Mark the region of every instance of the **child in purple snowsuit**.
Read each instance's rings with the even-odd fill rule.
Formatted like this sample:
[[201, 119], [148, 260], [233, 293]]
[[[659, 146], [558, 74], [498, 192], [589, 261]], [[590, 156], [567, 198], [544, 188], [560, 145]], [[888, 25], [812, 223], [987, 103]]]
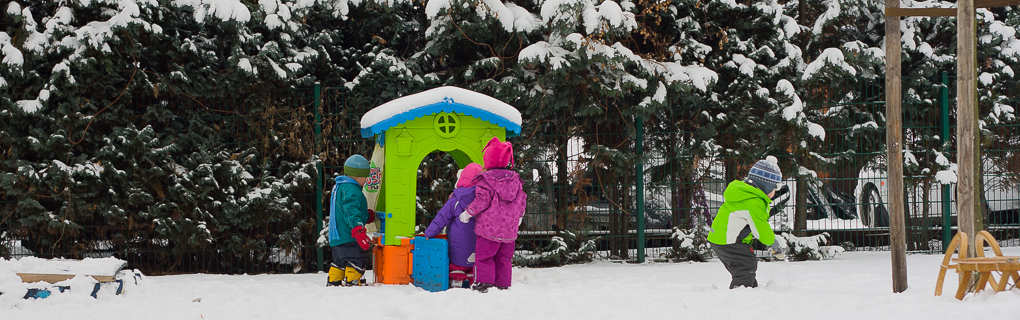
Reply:
[[475, 188], [473, 180], [482, 170], [481, 164], [471, 163], [460, 171], [456, 187], [448, 200], [431, 223], [424, 233], [426, 238], [434, 238], [446, 227], [450, 227], [447, 231], [447, 239], [449, 243], [450, 269], [450, 280], [460, 285], [472, 283], [473, 274], [471, 270], [475, 263], [475, 248], [476, 242], [475, 221], [471, 220], [467, 223], [456, 221], [459, 214], [465, 211], [475, 198]]
[[477, 220], [475, 230], [477, 236], [475, 262], [475, 283], [472, 289], [483, 293], [494, 286], [500, 289], [507, 289], [511, 285], [512, 267], [511, 262], [520, 223], [524, 215], [527, 196], [522, 189], [523, 183], [518, 174], [510, 169], [513, 163], [512, 146], [509, 142], [501, 142], [495, 136], [483, 149], [483, 159], [485, 170], [475, 178], [475, 199], [464, 213], [460, 214], [460, 221], [466, 222], [473, 217]]

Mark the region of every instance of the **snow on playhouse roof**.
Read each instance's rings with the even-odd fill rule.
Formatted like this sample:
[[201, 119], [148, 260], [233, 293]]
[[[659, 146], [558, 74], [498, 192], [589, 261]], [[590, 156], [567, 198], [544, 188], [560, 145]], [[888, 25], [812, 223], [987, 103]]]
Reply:
[[521, 132], [522, 117], [517, 109], [499, 100], [484, 94], [457, 87], [445, 86], [402, 97], [388, 102], [370, 110], [361, 119], [362, 136], [368, 138], [380, 133], [394, 126], [423, 116], [441, 112], [456, 112], [475, 117], [503, 127], [517, 134]]

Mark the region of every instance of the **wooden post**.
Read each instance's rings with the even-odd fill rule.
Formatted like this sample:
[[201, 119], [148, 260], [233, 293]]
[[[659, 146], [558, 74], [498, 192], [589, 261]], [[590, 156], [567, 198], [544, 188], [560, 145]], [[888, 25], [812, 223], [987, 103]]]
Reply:
[[[908, 285], [906, 267], [906, 252], [904, 205], [902, 137], [901, 46], [900, 16], [886, 16], [885, 29], [886, 63], [886, 86], [885, 91], [887, 126], [887, 137], [889, 197], [890, 246], [892, 262], [893, 290], [896, 294], [905, 291]], [[886, 8], [899, 8], [899, 0], [885, 0]]]
[[[979, 157], [978, 111], [976, 100], [976, 24], [974, 0], [959, 0], [958, 5], [957, 23], [958, 27], [957, 104], [958, 121], [957, 130], [957, 140], [958, 146], [957, 161], [959, 166], [957, 191], [958, 207], [958, 231], [967, 232], [969, 243], [974, 243], [976, 233], [974, 219], [980, 211], [978, 180], [980, 164]], [[969, 256], [976, 256], [975, 246], [970, 246], [968, 250]]]
[[[902, 173], [902, 124], [900, 64], [901, 36], [899, 22], [900, 16], [952, 16], [955, 10], [958, 29], [957, 99], [958, 103], [957, 149], [958, 177], [957, 193], [958, 205], [958, 230], [967, 233], [969, 243], [974, 243], [981, 220], [981, 197], [982, 189], [980, 177], [980, 136], [978, 132], [978, 111], [976, 99], [976, 28], [975, 7], [983, 8], [1018, 5], [1020, 0], [959, 0], [957, 8], [899, 8], [899, 0], [886, 0], [886, 75], [887, 135], [889, 182], [890, 236], [893, 270], [894, 292], [903, 292], [907, 287], [905, 255], [904, 203]], [[976, 256], [975, 246], [968, 246], [968, 256]]]

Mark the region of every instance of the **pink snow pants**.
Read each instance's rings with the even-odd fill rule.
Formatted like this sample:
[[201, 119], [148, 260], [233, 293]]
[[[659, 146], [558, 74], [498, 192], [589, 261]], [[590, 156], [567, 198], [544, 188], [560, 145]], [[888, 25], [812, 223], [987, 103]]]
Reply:
[[451, 281], [464, 281], [469, 285], [473, 283], [474, 279], [474, 272], [473, 267], [465, 267], [456, 265], [451, 263], [449, 266], [450, 271], [449, 276]]
[[474, 281], [476, 283], [487, 283], [492, 284], [498, 287], [509, 287], [511, 284], [512, 268], [511, 259], [513, 255], [515, 242], [505, 243], [494, 241], [478, 236], [476, 243]]

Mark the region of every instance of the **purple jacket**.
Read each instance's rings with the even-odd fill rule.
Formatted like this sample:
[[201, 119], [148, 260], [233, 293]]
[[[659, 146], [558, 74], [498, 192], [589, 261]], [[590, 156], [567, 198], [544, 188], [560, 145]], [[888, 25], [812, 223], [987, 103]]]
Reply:
[[493, 241], [505, 243], [514, 242], [517, 237], [520, 220], [524, 216], [527, 197], [522, 188], [523, 183], [518, 174], [514, 171], [502, 169], [493, 169], [481, 173], [474, 178], [475, 186], [475, 199], [468, 208], [467, 212], [477, 220], [475, 231], [477, 235]]
[[455, 188], [449, 199], [438, 213], [424, 233], [427, 238], [432, 238], [438, 235], [444, 227], [449, 226], [447, 234], [447, 240], [450, 246], [449, 253], [451, 263], [463, 267], [471, 267], [475, 264], [474, 257], [476, 241], [475, 226], [474, 218], [467, 223], [460, 222], [458, 218], [461, 213], [465, 211], [475, 198], [475, 186], [470, 187]]

